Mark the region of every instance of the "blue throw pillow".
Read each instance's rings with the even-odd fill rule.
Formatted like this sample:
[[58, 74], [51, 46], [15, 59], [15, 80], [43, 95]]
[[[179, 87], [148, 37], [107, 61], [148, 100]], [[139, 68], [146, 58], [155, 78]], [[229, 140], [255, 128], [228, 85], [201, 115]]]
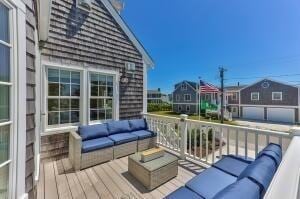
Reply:
[[131, 131], [147, 130], [147, 124], [145, 119], [136, 119], [132, 120], [129, 120], [130, 128], [131, 126]]
[[113, 121], [108, 123], [107, 126], [108, 124], [109, 135], [117, 134], [122, 133], [127, 133], [131, 131], [131, 130], [128, 120], [123, 120], [119, 121]]
[[83, 141], [88, 140], [104, 137], [107, 137], [109, 133], [108, 132], [107, 124], [98, 124], [94, 125], [80, 126], [78, 129], [79, 134], [82, 138]]

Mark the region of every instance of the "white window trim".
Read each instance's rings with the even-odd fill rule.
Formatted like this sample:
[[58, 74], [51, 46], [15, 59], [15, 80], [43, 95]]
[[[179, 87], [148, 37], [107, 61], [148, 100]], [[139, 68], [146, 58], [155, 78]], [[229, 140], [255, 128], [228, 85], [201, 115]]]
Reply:
[[10, 97], [10, 117], [11, 121], [10, 138], [10, 172], [8, 189], [9, 187], [9, 198], [27, 198], [28, 196], [25, 190], [25, 186], [26, 150], [26, 120], [23, 118], [26, 118], [26, 67], [22, 64], [27, 62], [26, 61], [26, 8], [24, 3], [20, 0], [0, 0], [1, 4], [2, 3], [10, 9], [10, 17], [9, 21], [10, 29], [11, 61], [11, 82], [7, 85], [11, 86]]
[[238, 97], [238, 93], [233, 93], [232, 96], [232, 100], [235, 101], [238, 99], [237, 95]]
[[[251, 101], [259, 101], [260, 99], [260, 97], [259, 92], [251, 92]], [[253, 99], [253, 95], [254, 95], [257, 94], [258, 98], [257, 99]]]
[[[66, 65], [60, 64], [44, 61], [42, 61], [42, 66], [44, 79], [42, 87], [41, 95], [43, 96], [42, 111], [42, 116], [43, 114], [42, 121], [43, 125], [42, 126], [42, 130], [41, 135], [50, 135], [64, 133], [68, 131], [68, 130], [72, 130], [77, 129], [78, 126], [75, 125], [61, 126], [58, 127], [48, 126], [47, 115], [47, 97], [48, 93], [47, 91], [48, 87], [47, 74], [47, 68], [58, 68], [67, 70], [80, 71], [81, 75], [81, 84], [80, 89], [81, 87], [80, 106], [80, 124], [85, 125], [90, 124], [89, 119], [89, 109], [90, 105], [89, 98], [89, 73], [91, 72], [103, 74], [110, 75], [114, 76], [114, 94], [113, 101], [115, 109], [113, 111], [113, 120], [119, 120], [119, 80], [120, 74], [119, 76], [119, 71], [100, 69], [90, 66], [82, 66]], [[100, 121], [96, 123], [101, 123]]]
[[[191, 101], [191, 94], [184, 94], [184, 101], [189, 102]], [[186, 100], [186, 96], [189, 96], [190, 97], [189, 100]]]
[[[275, 101], [282, 101], [282, 97], [283, 98], [282, 92], [272, 92], [272, 100]], [[280, 94], [280, 99], [275, 99], [274, 96], [276, 94]]]

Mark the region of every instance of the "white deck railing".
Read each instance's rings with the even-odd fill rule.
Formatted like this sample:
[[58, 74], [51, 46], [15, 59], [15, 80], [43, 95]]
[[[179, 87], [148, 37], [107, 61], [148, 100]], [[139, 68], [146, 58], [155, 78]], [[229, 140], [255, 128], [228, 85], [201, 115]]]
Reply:
[[172, 117], [149, 114], [144, 114], [144, 116], [147, 120], [150, 129], [158, 133], [158, 144], [174, 152], [177, 152], [183, 158], [187, 158], [196, 161], [204, 166], [209, 166], [214, 163], [224, 155], [231, 154], [242, 156], [246, 158], [255, 158], [259, 151], [272, 142], [281, 145], [283, 149], [283, 153], [286, 151], [292, 138], [292, 135], [288, 133], [266, 130], [245, 127], [200, 121], [192, 120], [187, 119], [187, 115], [181, 115], [181, 118]]

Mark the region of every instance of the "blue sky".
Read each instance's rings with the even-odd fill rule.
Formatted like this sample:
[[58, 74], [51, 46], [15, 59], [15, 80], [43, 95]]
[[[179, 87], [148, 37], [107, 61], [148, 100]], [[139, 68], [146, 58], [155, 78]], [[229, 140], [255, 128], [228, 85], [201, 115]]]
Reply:
[[[155, 62], [155, 68], [149, 72], [148, 81], [148, 89], [160, 88], [166, 93], [172, 92], [174, 84], [182, 80], [189, 80], [196, 81], [200, 75], [202, 79], [219, 85], [218, 72], [218, 67], [222, 65], [227, 69], [226, 76], [226, 85], [233, 85], [240, 81], [243, 85], [258, 79], [233, 79], [237, 78], [245, 78], [272, 76], [286, 74], [300, 74], [300, 0], [249, 0], [245, 1], [237, 0], [140, 0], [124, 0], [126, 4], [122, 16], [153, 58]], [[286, 81], [292, 84], [300, 84], [300, 75], [272, 78], [282, 81]]]

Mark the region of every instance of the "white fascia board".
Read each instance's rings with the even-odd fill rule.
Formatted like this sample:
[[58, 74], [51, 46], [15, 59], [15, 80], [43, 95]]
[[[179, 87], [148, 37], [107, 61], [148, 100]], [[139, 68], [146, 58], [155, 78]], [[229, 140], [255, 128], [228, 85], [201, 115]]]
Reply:
[[154, 67], [154, 62], [143, 46], [139, 41], [132, 31], [130, 30], [128, 26], [116, 10], [113, 6], [109, 0], [101, 0], [101, 1], [112, 16], [120, 26], [125, 33], [132, 42], [133, 44], [142, 55], [144, 61], [147, 66], [147, 67], [152, 68]]
[[52, 0], [39, 0], [37, 1], [38, 13], [38, 22], [39, 36], [39, 40], [46, 41], [48, 38], [50, 22], [51, 10], [52, 4]]

